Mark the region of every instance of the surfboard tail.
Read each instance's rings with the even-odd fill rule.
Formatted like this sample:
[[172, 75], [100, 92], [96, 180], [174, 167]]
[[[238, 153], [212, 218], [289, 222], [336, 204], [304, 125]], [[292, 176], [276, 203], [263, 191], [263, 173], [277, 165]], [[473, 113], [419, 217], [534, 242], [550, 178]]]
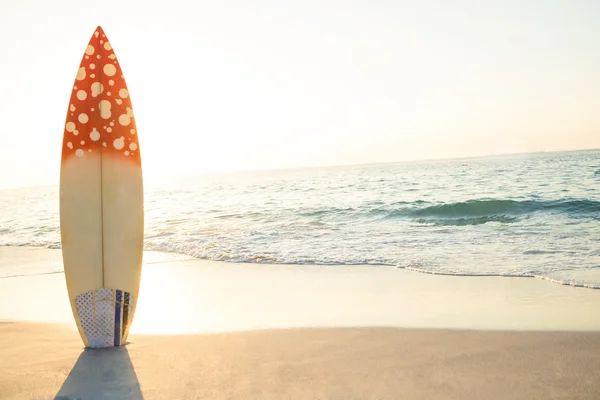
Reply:
[[133, 304], [134, 299], [131, 293], [122, 290], [109, 288], [99, 288], [99, 289], [86, 292], [76, 297], [77, 313], [81, 323], [82, 329], [89, 347], [94, 348], [120, 346], [125, 343], [126, 335], [131, 321]]

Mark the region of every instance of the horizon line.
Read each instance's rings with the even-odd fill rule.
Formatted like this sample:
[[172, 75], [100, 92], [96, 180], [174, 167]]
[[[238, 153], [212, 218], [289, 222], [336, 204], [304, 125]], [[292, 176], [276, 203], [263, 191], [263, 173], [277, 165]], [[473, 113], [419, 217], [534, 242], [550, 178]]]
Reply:
[[[382, 165], [407, 164], [425, 162], [436, 162], [481, 159], [498, 157], [517, 156], [546, 154], [600, 151], [600, 147], [588, 148], [564, 150], [536, 151], [528, 151], [469, 156], [444, 157], [442, 158], [436, 157], [404, 160], [398, 161], [370, 162], [354, 164], [342, 164], [275, 168], [259, 168], [243, 170], [239, 169], [218, 171], [190, 171], [189, 175], [216, 175], [239, 174], [257, 173], [278, 172], [300, 170], [363, 167]], [[28, 184], [21, 186], [10, 186], [4, 187], [0, 186], [0, 191], [16, 189], [23, 189], [41, 187], [48, 187], [59, 186], [58, 180], [57, 183], [33, 184]], [[186, 171], [174, 171], [172, 175], [181, 175], [186, 174]], [[144, 182], [149, 181], [144, 178]]]

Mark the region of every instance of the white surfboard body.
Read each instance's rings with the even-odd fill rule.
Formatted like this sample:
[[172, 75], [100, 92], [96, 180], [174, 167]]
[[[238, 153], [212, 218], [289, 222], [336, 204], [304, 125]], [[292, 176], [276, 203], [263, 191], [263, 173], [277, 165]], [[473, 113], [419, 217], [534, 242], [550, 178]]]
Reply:
[[86, 347], [101, 347], [120, 346], [126, 342], [135, 311], [141, 275], [144, 221], [142, 171], [138, 137], [130, 98], [123, 74], [111, 44], [102, 29], [97, 27], [85, 51], [72, 90], [64, 131], [60, 183], [60, 217], [62, 250], [66, 282], [71, 306], [79, 332]]

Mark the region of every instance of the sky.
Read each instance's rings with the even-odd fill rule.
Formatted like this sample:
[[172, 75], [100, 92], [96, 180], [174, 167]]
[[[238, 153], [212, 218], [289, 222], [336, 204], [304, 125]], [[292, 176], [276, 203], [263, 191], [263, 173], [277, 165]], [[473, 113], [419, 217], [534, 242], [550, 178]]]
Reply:
[[387, 162], [528, 152], [600, 148], [600, 3], [594, 0], [563, 1], [555, 0], [455, 1], [349, 0], [203, 1], [103, 0], [2, 0], [0, 19], [0, 118], [0, 188], [58, 183], [63, 130], [73, 83], [85, 48], [97, 25], [101, 25], [115, 50], [127, 82], [135, 114], [146, 181], [180, 173], [305, 167]]

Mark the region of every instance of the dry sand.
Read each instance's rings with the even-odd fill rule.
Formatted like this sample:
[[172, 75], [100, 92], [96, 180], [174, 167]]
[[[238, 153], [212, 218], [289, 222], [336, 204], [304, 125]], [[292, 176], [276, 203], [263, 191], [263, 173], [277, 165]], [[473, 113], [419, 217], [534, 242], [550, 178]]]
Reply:
[[135, 336], [127, 346], [121, 348], [82, 350], [77, 332], [62, 326], [25, 323], [0, 323], [0, 399], [341, 399], [600, 399], [600, 334], [580, 332], [498, 332], [370, 328], [274, 330], [198, 335]]

